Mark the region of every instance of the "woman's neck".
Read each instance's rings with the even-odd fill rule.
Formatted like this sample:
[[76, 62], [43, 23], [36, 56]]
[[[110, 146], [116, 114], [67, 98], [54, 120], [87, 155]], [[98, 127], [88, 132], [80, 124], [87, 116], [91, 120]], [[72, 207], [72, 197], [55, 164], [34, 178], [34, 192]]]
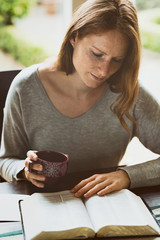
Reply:
[[98, 96], [98, 98], [103, 94], [104, 90], [106, 87], [107, 83], [105, 82], [96, 88], [93, 88], [89, 87], [82, 81], [77, 73], [73, 73], [73, 74], [68, 75], [66, 81], [67, 85], [66, 88], [68, 89], [68, 93], [75, 99], [80, 100], [84, 99], [93, 98], [97, 96]]

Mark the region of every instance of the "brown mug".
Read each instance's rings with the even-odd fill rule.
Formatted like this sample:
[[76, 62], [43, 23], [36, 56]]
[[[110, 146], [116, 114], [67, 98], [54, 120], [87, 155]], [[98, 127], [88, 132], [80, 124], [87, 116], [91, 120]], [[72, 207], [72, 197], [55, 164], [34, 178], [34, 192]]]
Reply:
[[[32, 161], [29, 164], [29, 171], [32, 172], [42, 175], [46, 177], [45, 182], [44, 181], [45, 185], [52, 185], [58, 183], [66, 174], [68, 165], [69, 157], [69, 156], [63, 153], [49, 150], [42, 150], [44, 151], [39, 151], [35, 154], [38, 156], [38, 160], [36, 162]], [[41, 171], [37, 171], [32, 169], [32, 165], [36, 163], [40, 164], [43, 166], [43, 170]]]

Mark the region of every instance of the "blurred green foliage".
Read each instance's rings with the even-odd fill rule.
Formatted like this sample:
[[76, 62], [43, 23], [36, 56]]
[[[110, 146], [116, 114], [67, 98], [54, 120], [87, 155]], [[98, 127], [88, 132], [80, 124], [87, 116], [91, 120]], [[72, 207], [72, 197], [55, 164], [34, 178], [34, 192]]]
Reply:
[[160, 16], [156, 18], [155, 17], [154, 21], [156, 24], [160, 24]]
[[150, 9], [153, 8], [160, 7], [160, 0], [136, 0], [136, 6], [138, 10]]
[[156, 33], [158, 34], [150, 32], [149, 32], [142, 30], [141, 32], [143, 47], [159, 53], [160, 53], [160, 34]]
[[7, 26], [5, 27], [1, 27], [0, 30], [0, 49], [1, 49], [6, 52], [7, 52], [11, 55], [20, 63], [24, 66], [26, 67], [31, 65], [37, 63], [41, 62], [48, 57], [47, 53], [40, 47], [39, 47], [31, 42], [23, 35], [25, 34], [20, 32], [13, 26]]
[[0, 0], [0, 25], [9, 25], [14, 24], [14, 19], [17, 18], [21, 18], [27, 15], [30, 9], [36, 2], [36, 0]]
[[140, 11], [138, 13], [139, 23], [141, 35], [142, 43], [143, 47], [150, 49], [150, 50], [155, 51], [160, 53], [160, 8], [153, 8], [155, 9], [151, 9]]

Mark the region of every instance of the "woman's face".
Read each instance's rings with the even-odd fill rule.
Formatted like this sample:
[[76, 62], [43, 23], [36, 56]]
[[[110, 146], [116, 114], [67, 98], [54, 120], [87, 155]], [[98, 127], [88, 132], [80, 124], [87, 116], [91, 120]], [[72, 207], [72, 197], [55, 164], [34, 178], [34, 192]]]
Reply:
[[103, 83], [112, 75], [119, 70], [124, 60], [127, 53], [128, 46], [128, 42], [126, 38], [123, 34], [116, 30], [111, 30], [103, 33], [97, 34], [92, 34], [88, 35], [81, 39], [80, 39], [76, 35], [75, 39], [71, 39], [70, 41], [74, 49], [73, 54], [73, 63], [75, 70], [78, 74], [80, 78], [88, 87], [95, 88], [99, 86]]

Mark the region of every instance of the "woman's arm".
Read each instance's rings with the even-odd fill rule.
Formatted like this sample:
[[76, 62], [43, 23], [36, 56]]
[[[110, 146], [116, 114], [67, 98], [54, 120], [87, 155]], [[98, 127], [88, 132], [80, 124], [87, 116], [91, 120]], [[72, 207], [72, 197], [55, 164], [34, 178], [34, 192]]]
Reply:
[[[142, 88], [140, 88], [139, 95], [136, 103], [134, 109], [134, 116], [138, 124], [139, 128], [140, 129], [136, 128], [134, 132], [134, 136], [137, 136], [143, 145], [147, 148], [153, 152], [157, 154], [160, 154], [160, 106], [158, 102], [145, 90]], [[159, 158], [139, 164], [122, 168], [121, 169], [125, 170], [128, 174], [131, 180], [131, 184], [130, 186], [131, 188], [144, 186], [159, 185], [160, 183], [160, 156]]]
[[24, 168], [24, 164], [25, 154], [26, 153], [29, 146], [26, 133], [23, 124], [23, 113], [21, 107], [21, 98], [17, 90], [17, 85], [16, 80], [19, 76], [18, 75], [11, 85], [6, 101], [4, 112], [4, 116], [2, 134], [1, 144], [0, 155], [0, 173], [2, 177], [8, 181], [11, 181], [15, 179], [17, 180], [17, 174]]
[[[71, 191], [78, 197], [84, 195], [85, 197], [89, 197], [96, 193], [99, 195], [103, 195], [107, 193], [125, 188], [131, 188], [145, 186], [156, 185], [160, 185], [160, 158], [140, 164], [134, 165], [120, 168], [115, 172], [105, 174], [101, 174], [95, 175], [89, 178], [84, 180], [75, 186]], [[137, 136], [144, 146], [156, 153], [160, 154], [160, 106], [144, 89], [140, 89], [140, 93], [134, 108], [134, 116], [138, 124], [139, 128], [134, 130], [133, 136]]]
[[[8, 181], [10, 181], [22, 179], [26, 179], [30, 181], [38, 187], [44, 187], [43, 181], [45, 180], [45, 177], [41, 175], [28, 172], [28, 164], [30, 160], [36, 161], [30, 152], [34, 152], [28, 150], [32, 148], [31, 147], [30, 139], [32, 139], [28, 130], [28, 126], [32, 125], [37, 113], [36, 108], [37, 102], [30, 100], [30, 96], [33, 96], [34, 92], [33, 85], [35, 84], [36, 66], [32, 66], [29, 68], [24, 70], [19, 74], [15, 78], [12, 83], [7, 97], [5, 106], [3, 127], [2, 134], [2, 138], [0, 154], [0, 173], [2, 177]], [[42, 165], [34, 163], [32, 169], [41, 171]], [[30, 113], [32, 109], [32, 114]]]

